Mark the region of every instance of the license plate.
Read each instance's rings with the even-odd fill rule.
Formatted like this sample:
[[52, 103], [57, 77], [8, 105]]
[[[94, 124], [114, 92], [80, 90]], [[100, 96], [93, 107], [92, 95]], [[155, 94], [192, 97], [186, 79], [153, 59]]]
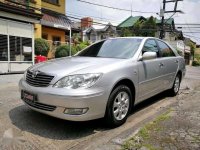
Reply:
[[24, 100], [31, 102], [35, 102], [37, 99], [36, 95], [26, 91], [23, 91], [22, 89], [21, 94], [21, 98]]

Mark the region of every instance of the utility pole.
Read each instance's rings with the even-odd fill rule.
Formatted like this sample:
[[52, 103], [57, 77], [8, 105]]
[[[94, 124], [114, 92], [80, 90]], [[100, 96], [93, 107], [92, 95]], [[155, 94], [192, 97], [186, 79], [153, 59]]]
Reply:
[[[165, 35], [165, 23], [166, 23], [164, 18], [164, 14], [167, 13], [174, 13], [174, 14], [178, 12], [181, 13], [183, 12], [181, 10], [177, 10], [178, 1], [184, 1], [182, 0], [170, 0], [166, 1], [168, 0], [163, 0], [163, 7], [160, 12], [160, 16], [162, 17], [161, 23], [160, 38], [161, 39], [163, 39]], [[167, 2], [168, 3], [170, 3], [173, 2], [174, 3], [175, 2], [174, 10], [170, 11], [165, 11], [166, 7]], [[172, 14], [171, 18], [173, 16]], [[168, 21], [170, 19], [169, 17]]]
[[166, 0], [163, 0], [163, 8], [160, 12], [161, 17], [162, 15], [161, 25], [160, 38], [161, 39], [163, 39], [165, 34], [164, 29], [164, 15], [166, 4]]
[[133, 3], [133, 0], [132, 0], [131, 5], [131, 17], [132, 15], [133, 8], [132, 10]]

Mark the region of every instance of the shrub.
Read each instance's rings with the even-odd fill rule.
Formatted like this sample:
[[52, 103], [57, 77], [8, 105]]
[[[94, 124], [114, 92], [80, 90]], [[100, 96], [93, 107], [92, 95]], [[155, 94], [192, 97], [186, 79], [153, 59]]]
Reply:
[[47, 56], [47, 55], [49, 51], [49, 47], [50, 49], [49, 43], [44, 39], [40, 38], [36, 38], [35, 41], [35, 54], [38, 55]]
[[55, 57], [56, 58], [64, 57], [69, 56], [70, 47], [67, 45], [61, 45], [56, 48]]
[[200, 62], [199, 62], [196, 60], [195, 60], [192, 62], [192, 66], [200, 66]]
[[80, 51], [88, 46], [89, 45], [85, 45], [87, 44], [83, 42], [79, 44], [78, 44], [76, 48], [78, 53], [79, 50]]
[[78, 46], [73, 45], [71, 49], [72, 51], [72, 55], [74, 55], [78, 52], [77, 47]]
[[[69, 56], [69, 53], [70, 49], [69, 45], [61, 45], [56, 48], [55, 57], [56, 58], [64, 57]], [[78, 52], [85, 48], [89, 45], [90, 45], [89, 41], [84, 41], [86, 42], [81, 42], [80, 44], [71, 46], [71, 55], [74, 55]]]
[[87, 40], [88, 41], [81, 42], [87, 46], [91, 45], [91, 42]]

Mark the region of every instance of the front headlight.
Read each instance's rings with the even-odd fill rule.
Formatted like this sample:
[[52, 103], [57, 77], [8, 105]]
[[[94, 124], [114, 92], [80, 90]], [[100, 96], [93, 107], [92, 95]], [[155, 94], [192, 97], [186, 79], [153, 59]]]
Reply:
[[54, 85], [53, 87], [60, 88], [74, 89], [81, 88], [86, 88], [90, 87], [95, 84], [98, 79], [100, 78], [101, 74], [79, 74], [75, 75], [70, 75], [65, 77], [61, 79], [55, 84]]

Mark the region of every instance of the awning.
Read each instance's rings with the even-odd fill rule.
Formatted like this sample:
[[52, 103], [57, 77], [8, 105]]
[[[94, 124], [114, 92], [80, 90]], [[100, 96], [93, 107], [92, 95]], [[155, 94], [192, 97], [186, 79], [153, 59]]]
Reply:
[[43, 16], [41, 20], [41, 24], [45, 26], [49, 26], [50, 27], [62, 29], [66, 30], [70, 30], [70, 26], [72, 29], [72, 24], [70, 20], [63, 14], [62, 14], [52, 11], [44, 9], [42, 9]]

